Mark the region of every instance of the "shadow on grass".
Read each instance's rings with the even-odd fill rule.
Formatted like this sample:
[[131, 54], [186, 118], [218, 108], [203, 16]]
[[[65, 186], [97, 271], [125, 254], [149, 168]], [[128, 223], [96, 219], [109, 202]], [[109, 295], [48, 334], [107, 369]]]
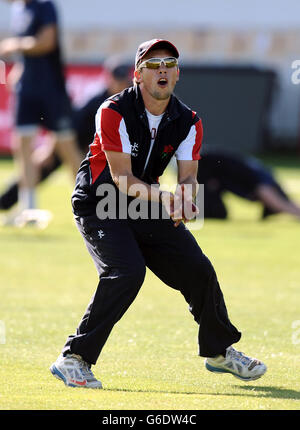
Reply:
[[104, 391], [122, 392], [143, 393], [153, 393], [185, 395], [206, 395], [215, 396], [217, 395], [241, 397], [256, 397], [282, 399], [293, 399], [297, 400], [300, 399], [300, 393], [299, 391], [280, 388], [276, 387], [266, 386], [239, 386], [241, 385], [233, 387], [249, 391], [249, 393], [245, 394], [241, 393], [217, 392], [211, 392], [189, 391], [180, 391], [152, 389], [147, 390], [143, 389], [138, 389], [104, 388]]
[[270, 398], [287, 399], [291, 399], [300, 400], [300, 391], [269, 386], [252, 386], [246, 385], [248, 386], [237, 386], [242, 389], [255, 392], [259, 392], [261, 393], [261, 397]]

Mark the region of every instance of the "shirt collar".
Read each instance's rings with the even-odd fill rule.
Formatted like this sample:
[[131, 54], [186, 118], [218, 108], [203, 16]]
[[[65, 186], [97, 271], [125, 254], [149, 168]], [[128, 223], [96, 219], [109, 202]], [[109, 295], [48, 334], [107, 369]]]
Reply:
[[[177, 97], [172, 94], [166, 110], [164, 116], [172, 120], [176, 119], [180, 114], [180, 113], [178, 109]], [[135, 84], [134, 86], [135, 96], [135, 104], [137, 111], [139, 115], [143, 115], [145, 112], [145, 107], [142, 95], [139, 87], [140, 86]]]

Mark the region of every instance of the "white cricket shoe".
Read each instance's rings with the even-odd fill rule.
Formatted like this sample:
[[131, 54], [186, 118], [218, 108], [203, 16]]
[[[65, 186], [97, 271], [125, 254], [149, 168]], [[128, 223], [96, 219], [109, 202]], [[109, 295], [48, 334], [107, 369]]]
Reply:
[[63, 381], [67, 386], [74, 387], [96, 388], [101, 389], [103, 384], [98, 380], [95, 377], [91, 370], [90, 365], [81, 358], [81, 356], [73, 354], [67, 354], [66, 356], [60, 355], [56, 361], [50, 368], [51, 373], [57, 378]]
[[205, 361], [205, 365], [206, 369], [212, 372], [221, 373], [230, 373], [234, 376], [245, 381], [250, 381], [255, 380], [263, 376], [267, 369], [266, 365], [260, 361], [254, 358], [248, 357], [241, 352], [237, 351], [231, 346], [226, 349], [226, 356], [220, 355], [216, 357], [212, 358], [207, 358]]

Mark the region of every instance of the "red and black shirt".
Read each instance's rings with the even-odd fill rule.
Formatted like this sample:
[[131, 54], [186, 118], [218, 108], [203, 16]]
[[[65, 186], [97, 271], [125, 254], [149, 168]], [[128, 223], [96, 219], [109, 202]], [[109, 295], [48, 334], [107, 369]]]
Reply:
[[151, 134], [142, 96], [138, 86], [133, 86], [116, 95], [109, 98], [100, 106], [96, 115], [94, 140], [90, 146], [88, 154], [81, 164], [76, 180], [76, 185], [72, 197], [73, 210], [76, 215], [95, 214], [95, 205], [100, 200], [96, 195], [97, 186], [104, 183], [114, 184], [111, 177], [105, 151], [113, 151], [131, 154], [132, 171], [135, 176], [149, 184], [158, 183], [160, 177], [169, 163], [173, 155], [179, 160], [199, 160], [203, 133], [201, 118], [172, 94], [170, 101], [158, 127], [153, 146], [151, 148]]

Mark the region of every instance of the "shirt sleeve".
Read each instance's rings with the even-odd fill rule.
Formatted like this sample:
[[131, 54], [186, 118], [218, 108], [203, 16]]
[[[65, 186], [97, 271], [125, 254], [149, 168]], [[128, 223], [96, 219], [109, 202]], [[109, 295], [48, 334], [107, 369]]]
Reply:
[[109, 107], [109, 103], [105, 102], [100, 107], [96, 115], [96, 131], [99, 137], [101, 146], [103, 150], [121, 152], [131, 154], [131, 146], [124, 119], [123, 119], [122, 115], [115, 110]]
[[191, 127], [189, 132], [187, 136], [180, 144], [175, 153], [176, 160], [201, 160], [200, 151], [202, 143], [203, 133], [202, 121], [197, 117], [194, 112], [195, 122]]
[[58, 18], [56, 9], [52, 1], [45, 1], [42, 3], [42, 7], [40, 17], [40, 22], [42, 26], [44, 26], [52, 24], [57, 24], [58, 22]]

